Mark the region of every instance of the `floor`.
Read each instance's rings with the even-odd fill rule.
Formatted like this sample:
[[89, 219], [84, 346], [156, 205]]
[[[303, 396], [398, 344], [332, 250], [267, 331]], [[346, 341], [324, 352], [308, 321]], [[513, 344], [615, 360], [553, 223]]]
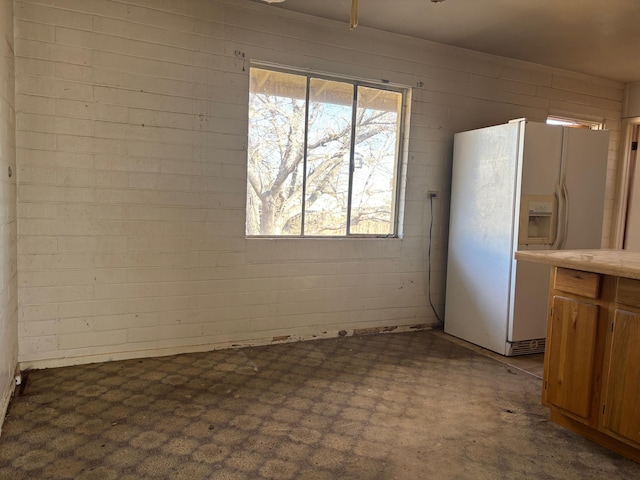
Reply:
[[524, 371], [542, 380], [544, 368], [544, 354], [536, 354], [507, 357], [493, 352], [481, 347], [472, 344], [447, 334], [440, 330], [433, 330], [431, 333], [439, 336], [459, 345], [472, 350], [477, 353], [488, 356], [510, 368]]
[[438, 332], [421, 332], [345, 338], [33, 371], [11, 403], [0, 441], [0, 479], [153, 479], [381, 479], [519, 479], [587, 479], [640, 478], [640, 466], [550, 423], [546, 409], [540, 405], [540, 379], [514, 364], [521, 360], [537, 369], [541, 359], [500, 360]]

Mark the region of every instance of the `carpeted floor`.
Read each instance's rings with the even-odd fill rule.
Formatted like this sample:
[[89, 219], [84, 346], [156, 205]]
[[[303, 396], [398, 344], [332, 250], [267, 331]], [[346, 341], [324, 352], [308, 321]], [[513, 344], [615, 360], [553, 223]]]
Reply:
[[540, 379], [446, 339], [441, 333], [423, 332], [356, 337], [98, 364], [29, 372], [23, 389], [13, 398], [0, 440], [0, 479], [147, 479], [389, 479], [515, 479], [640, 479], [640, 466], [548, 422], [548, 411], [540, 405]]

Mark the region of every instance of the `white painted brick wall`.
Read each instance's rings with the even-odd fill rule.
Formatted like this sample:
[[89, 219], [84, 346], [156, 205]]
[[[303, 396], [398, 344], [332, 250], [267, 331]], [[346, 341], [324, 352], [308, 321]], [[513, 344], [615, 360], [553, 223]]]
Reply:
[[[435, 323], [427, 301], [428, 189], [442, 192], [435, 206], [432, 294], [438, 309], [443, 305], [450, 161], [453, 133], [522, 117], [542, 122], [549, 112], [604, 118], [612, 132], [607, 210], [612, 209], [614, 165], [624, 87], [618, 83], [362, 28], [350, 32], [346, 24], [307, 17], [245, 0], [15, 0], [17, 94], [19, 302], [20, 360], [24, 366], [41, 366], [140, 356], [265, 341], [277, 336], [306, 337], [359, 328]], [[374, 80], [384, 79], [413, 88], [403, 239], [244, 239], [245, 180], [249, 59]]]
[[[16, 206], [16, 184], [15, 109], [13, 34], [13, 0], [0, 0], [0, 431], [4, 419], [10, 396], [13, 390], [15, 369], [18, 355], [17, 312], [17, 293]], [[8, 176], [8, 168], [12, 168], [12, 177]]]

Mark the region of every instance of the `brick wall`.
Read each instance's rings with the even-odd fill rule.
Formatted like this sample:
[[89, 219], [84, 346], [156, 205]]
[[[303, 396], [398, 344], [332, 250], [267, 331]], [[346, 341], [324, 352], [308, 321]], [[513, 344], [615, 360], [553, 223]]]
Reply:
[[[271, 341], [274, 337], [306, 338], [336, 334], [340, 330], [435, 323], [427, 299], [428, 189], [442, 192], [435, 205], [432, 294], [437, 307], [442, 309], [446, 254], [446, 226], [452, 133], [522, 117], [542, 121], [549, 112], [605, 118], [612, 132], [608, 208], [613, 202], [613, 161], [617, 146], [623, 88], [622, 84], [361, 28], [349, 32], [348, 25], [285, 12], [271, 6], [240, 0], [17, 0], [15, 4], [17, 93], [20, 360], [23, 366], [47, 366]], [[413, 87], [402, 239], [244, 239], [248, 71], [251, 59], [374, 80], [382, 79]]]
[[[18, 345], [17, 326], [16, 226], [15, 149], [14, 72], [12, 0], [0, 0], [0, 429], [13, 387]], [[10, 167], [13, 175], [8, 177]]]

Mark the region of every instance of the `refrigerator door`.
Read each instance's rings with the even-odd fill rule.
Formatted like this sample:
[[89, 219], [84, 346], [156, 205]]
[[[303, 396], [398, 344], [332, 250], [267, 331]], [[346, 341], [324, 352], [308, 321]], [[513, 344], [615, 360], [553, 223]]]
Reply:
[[[509, 323], [507, 341], [511, 343], [524, 342], [530, 343], [531, 350], [535, 351], [539, 346], [534, 343], [546, 337], [548, 287], [549, 283], [549, 266], [515, 261], [513, 289], [513, 305]], [[536, 123], [527, 123], [525, 127], [522, 174], [522, 196], [546, 196], [555, 200], [557, 188], [560, 182], [563, 136], [562, 127]], [[518, 244], [519, 250], [552, 248], [553, 239], [547, 244]], [[554, 224], [558, 219], [556, 213], [554, 213]], [[521, 225], [521, 229], [526, 227]]]
[[455, 135], [452, 182], [445, 320], [444, 325], [445, 332], [499, 353], [505, 353], [510, 304], [515, 230], [514, 225], [517, 221], [517, 207], [521, 161], [520, 148], [521, 138], [520, 131], [525, 122], [515, 122], [508, 124], [462, 133]]
[[563, 131], [562, 127], [538, 123], [528, 122], [525, 127], [523, 150], [522, 195], [556, 195], [556, 186], [560, 181], [560, 170], [562, 154]]
[[609, 132], [570, 128], [564, 128], [563, 165], [565, 191], [567, 210], [565, 241], [559, 248], [566, 249], [601, 248], [607, 167]]
[[[525, 262], [516, 262], [515, 287], [512, 318], [509, 323], [508, 339], [510, 343], [540, 341], [546, 337], [547, 311], [550, 273], [550, 269], [548, 265]], [[532, 353], [539, 347], [533, 342], [531, 346]]]

